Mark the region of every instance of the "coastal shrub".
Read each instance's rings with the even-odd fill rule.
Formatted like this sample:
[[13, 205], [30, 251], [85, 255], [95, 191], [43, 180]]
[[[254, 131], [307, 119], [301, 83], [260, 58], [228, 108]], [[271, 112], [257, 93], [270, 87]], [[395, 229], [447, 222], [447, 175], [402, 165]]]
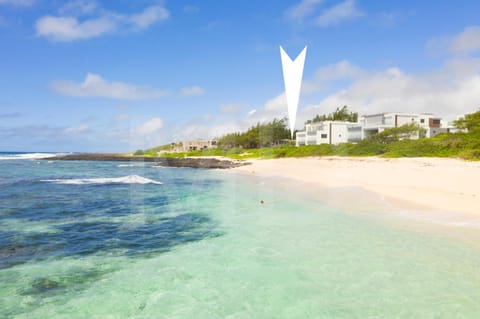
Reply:
[[321, 115], [321, 116], [317, 114], [313, 119], [309, 120], [308, 120], [304, 123], [307, 124], [324, 121], [343, 121], [354, 122], [354, 123], [358, 121], [358, 113], [356, 112], [350, 112], [347, 105], [345, 105], [341, 108], [337, 107], [335, 111], [334, 112], [327, 115]]
[[468, 151], [464, 151], [459, 154], [459, 157], [465, 160], [480, 160], [480, 150], [466, 150]]
[[[245, 146], [238, 143], [243, 138], [259, 138], [257, 128], [246, 131], [252, 135], [235, 133], [228, 136], [241, 138], [231, 145], [224, 147], [220, 144], [218, 148], [179, 153], [167, 152], [173, 148], [170, 144], [146, 150], [136, 150], [133, 155], [172, 157], [199, 156], [223, 156], [235, 159], [264, 158], [299, 157], [316, 156], [373, 156], [396, 157], [458, 157], [470, 160], [480, 160], [480, 111], [475, 113], [466, 115], [462, 121], [457, 122], [460, 128], [464, 128], [468, 132], [448, 133], [440, 134], [432, 138], [421, 138], [414, 140], [407, 138], [413, 135], [421, 136], [418, 125], [412, 124], [387, 130], [355, 144], [351, 143], [345, 143], [337, 145], [324, 144], [318, 145], [306, 145], [297, 147], [289, 144], [258, 148], [259, 144], [246, 142]], [[274, 127], [285, 125], [284, 121], [273, 120], [269, 129], [264, 128], [264, 132], [272, 131]], [[160, 150], [167, 151], [157, 156]], [[244, 147], [252, 144], [255, 147]]]
[[421, 127], [415, 123], [411, 123], [396, 127], [386, 129], [380, 133], [374, 134], [368, 137], [367, 140], [372, 142], [383, 143], [392, 143], [400, 140], [409, 139], [414, 136], [419, 137], [425, 136], [425, 129]]
[[475, 112], [470, 114], [466, 114], [465, 116], [454, 121], [454, 125], [458, 128], [461, 129], [466, 130], [469, 132], [480, 132], [480, 108], [479, 110]]
[[144, 155], [144, 151], [140, 149], [138, 150], [137, 150], [132, 154], [138, 156]]
[[327, 156], [334, 155], [334, 146], [329, 144], [321, 144], [319, 145], [309, 145], [296, 147], [292, 147], [287, 153], [287, 156], [292, 157], [297, 157], [320, 156]]
[[444, 157], [451, 156], [454, 152], [440, 143], [429, 139], [420, 139], [418, 140], [404, 140], [393, 143], [388, 146], [388, 151], [383, 155], [386, 157], [433, 157], [431, 156], [440, 157]]
[[386, 144], [377, 142], [376, 141], [362, 140], [349, 149], [349, 156], [371, 156], [380, 155], [384, 154], [387, 150], [388, 146]]
[[275, 119], [271, 122], [262, 124], [258, 123], [254, 126], [250, 127], [246, 132], [238, 132], [227, 134], [218, 139], [218, 146], [223, 149], [237, 148], [250, 149], [271, 146], [279, 144], [290, 139], [290, 131], [287, 126], [287, 121], [285, 117], [284, 119]]
[[335, 147], [334, 154], [340, 156], [353, 156], [358, 155], [360, 154], [355, 154], [356, 152], [355, 148], [358, 147], [354, 144], [350, 143], [344, 143], [340, 144]]

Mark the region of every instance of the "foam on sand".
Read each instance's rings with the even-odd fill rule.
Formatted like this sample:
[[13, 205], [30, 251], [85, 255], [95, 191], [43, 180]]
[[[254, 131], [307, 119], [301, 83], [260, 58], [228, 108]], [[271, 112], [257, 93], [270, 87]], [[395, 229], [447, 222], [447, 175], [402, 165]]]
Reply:
[[128, 176], [112, 178], [96, 178], [74, 179], [56, 179], [42, 180], [42, 182], [47, 182], [59, 184], [79, 185], [94, 184], [154, 184], [161, 185], [161, 182], [156, 181], [136, 175], [128, 175]]

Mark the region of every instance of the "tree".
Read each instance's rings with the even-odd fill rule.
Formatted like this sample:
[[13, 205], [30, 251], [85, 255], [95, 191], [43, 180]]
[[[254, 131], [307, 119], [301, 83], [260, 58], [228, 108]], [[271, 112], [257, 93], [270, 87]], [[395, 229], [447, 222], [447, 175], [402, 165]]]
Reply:
[[372, 135], [367, 139], [370, 141], [380, 143], [391, 143], [396, 142], [400, 140], [407, 139], [414, 137], [425, 137], [425, 129], [420, 126], [416, 123], [411, 123], [407, 124], [401, 126], [388, 129], [376, 134]]
[[248, 149], [274, 145], [285, 139], [290, 139], [290, 132], [286, 124], [286, 118], [279, 120], [275, 119], [271, 122], [264, 124], [257, 123], [257, 125], [253, 126], [243, 133], [231, 133], [225, 135], [218, 140], [218, 146], [221, 148], [229, 148], [240, 147]]
[[463, 117], [455, 121], [454, 120], [454, 124], [457, 128], [461, 129], [465, 129], [469, 131], [470, 132], [476, 132], [474, 131], [480, 132], [480, 109], [474, 113], [468, 114], [467, 114]]
[[305, 123], [308, 124], [323, 121], [342, 121], [357, 122], [358, 120], [358, 113], [356, 112], [349, 112], [348, 107], [349, 106], [345, 105], [341, 108], [337, 107], [335, 111], [334, 112], [327, 115], [317, 115], [311, 120], [309, 120]]

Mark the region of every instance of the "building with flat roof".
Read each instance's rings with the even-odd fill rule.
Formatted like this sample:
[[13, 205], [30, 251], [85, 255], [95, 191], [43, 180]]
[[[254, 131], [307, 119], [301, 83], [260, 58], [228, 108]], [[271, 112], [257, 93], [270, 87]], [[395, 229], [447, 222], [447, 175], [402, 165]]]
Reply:
[[362, 135], [360, 126], [358, 123], [342, 121], [322, 121], [308, 124], [305, 125], [305, 130], [296, 133], [296, 146], [305, 145], [333, 144], [337, 144], [349, 142], [356, 142], [360, 140]]
[[362, 139], [368, 138], [370, 136], [391, 128], [398, 127], [411, 123], [415, 123], [425, 129], [425, 137], [429, 138], [438, 135], [438, 134], [448, 132], [448, 129], [444, 125], [441, 118], [429, 113], [416, 114], [410, 113], [403, 113], [385, 112], [380, 114], [365, 115], [360, 117], [359, 122], [362, 128]]
[[[304, 130], [296, 132], [296, 146], [304, 145], [337, 144], [351, 142], [357, 142], [370, 136], [381, 132], [387, 129], [398, 127], [412, 123], [416, 123], [425, 130], [425, 137], [429, 138], [450, 131], [446, 124], [441, 118], [429, 113], [416, 114], [410, 113], [385, 112], [381, 113], [361, 116], [358, 123], [341, 121], [324, 121], [306, 124]], [[410, 138], [416, 139], [420, 137], [417, 135]]]
[[215, 140], [207, 140], [200, 139], [196, 140], [184, 141], [180, 143], [175, 143], [175, 145], [173, 149], [174, 152], [184, 152], [200, 150], [207, 149], [216, 148], [217, 146], [217, 141]]

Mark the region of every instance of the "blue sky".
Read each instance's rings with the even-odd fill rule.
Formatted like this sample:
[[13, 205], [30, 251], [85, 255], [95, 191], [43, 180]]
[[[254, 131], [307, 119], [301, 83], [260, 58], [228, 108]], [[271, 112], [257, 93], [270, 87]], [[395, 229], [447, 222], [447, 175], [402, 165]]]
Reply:
[[362, 115], [382, 111], [431, 112], [450, 119], [480, 108], [480, 1], [464, 1], [278, 0], [246, 1], [221, 0], [119, 1], [0, 0], [0, 151], [93, 151], [124, 152], [185, 139], [210, 138], [234, 131], [243, 130], [256, 123], [287, 116], [279, 50], [281, 44], [293, 59], [304, 47], [308, 46], [301, 99], [297, 119], [297, 128], [314, 115], [328, 113], [345, 104]]

